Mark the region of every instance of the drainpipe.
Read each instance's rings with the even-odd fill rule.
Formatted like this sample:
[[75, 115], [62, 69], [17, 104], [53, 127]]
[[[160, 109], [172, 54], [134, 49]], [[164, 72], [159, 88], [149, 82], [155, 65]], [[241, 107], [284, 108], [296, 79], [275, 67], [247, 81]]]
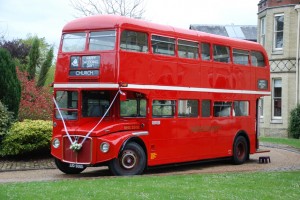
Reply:
[[297, 17], [298, 15], [297, 20], [298, 18], [297, 23], [297, 39], [296, 60], [296, 107], [299, 103], [299, 48], [300, 32], [300, 6], [299, 4], [295, 6], [295, 10], [297, 11]]

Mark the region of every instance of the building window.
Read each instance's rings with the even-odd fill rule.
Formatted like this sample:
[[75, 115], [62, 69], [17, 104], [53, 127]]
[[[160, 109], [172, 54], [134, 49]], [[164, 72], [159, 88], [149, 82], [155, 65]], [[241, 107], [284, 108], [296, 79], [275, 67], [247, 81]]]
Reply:
[[284, 15], [282, 14], [277, 14], [279, 15], [275, 15], [274, 20], [274, 50], [282, 50], [283, 48], [283, 39], [284, 23]]
[[265, 37], [266, 27], [265, 19], [266, 19], [264, 16], [262, 19], [261, 17], [260, 24], [260, 44], [264, 46], [265, 46], [265, 38], [266, 36]]
[[259, 100], [258, 105], [259, 118], [262, 119], [264, 118], [264, 107], [263, 106], [264, 102], [264, 98], [262, 96]]
[[273, 79], [273, 83], [272, 100], [272, 115], [273, 119], [281, 119], [282, 117], [282, 80], [280, 79]]

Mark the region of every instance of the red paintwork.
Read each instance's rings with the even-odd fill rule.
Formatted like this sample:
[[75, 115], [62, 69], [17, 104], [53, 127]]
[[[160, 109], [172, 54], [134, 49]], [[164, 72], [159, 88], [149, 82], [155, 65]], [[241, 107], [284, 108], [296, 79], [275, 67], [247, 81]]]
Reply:
[[[241, 94], [175, 91], [150, 90], [145, 88], [130, 90], [145, 94], [147, 99], [147, 107], [149, 111], [146, 118], [131, 118], [123, 119], [119, 117], [119, 98], [115, 103], [110, 112], [110, 116], [105, 119], [91, 134], [91, 153], [80, 154], [83, 161], [91, 160], [90, 165], [103, 163], [117, 157], [121, 147], [126, 140], [133, 137], [137, 137], [144, 143], [148, 166], [232, 156], [232, 149], [234, 138], [239, 131], [246, 131], [250, 145], [250, 153], [255, 153], [257, 148], [256, 143], [256, 101], [263, 95], [255, 94]], [[266, 91], [270, 91], [270, 69], [268, 63], [266, 67], [240, 66], [209, 61], [193, 60], [161, 55], [155, 55], [151, 52], [147, 53], [129, 52], [118, 49], [102, 52], [91, 52], [87, 51], [67, 53], [62, 52], [60, 47], [58, 55], [54, 84], [73, 83], [100, 83], [115, 84], [124, 83], [144, 85], [177, 86], [234, 90], [246, 90], [257, 91], [257, 80], [262, 79], [268, 80], [268, 87]], [[267, 60], [267, 55], [262, 46], [257, 43], [233, 39], [189, 30], [185, 30], [118, 16], [94, 16], [74, 20], [64, 26], [63, 33], [97, 30], [117, 29], [117, 38], [122, 30], [126, 29], [146, 32], [150, 35], [155, 34], [194, 41], [225, 45], [240, 49], [261, 51]], [[250, 115], [246, 117], [234, 117], [184, 118], [177, 117], [153, 119], [151, 113], [151, 103], [153, 99], [168, 99], [172, 100], [183, 99], [209, 99], [213, 101], [220, 101], [247, 100], [250, 104]], [[68, 76], [71, 55], [101, 55], [100, 75], [96, 77], [82, 77], [75, 79]], [[95, 125], [100, 118], [80, 118], [76, 120], [66, 122], [70, 135], [86, 135]], [[76, 162], [73, 154], [68, 155], [62, 148], [55, 149], [52, 147], [52, 155], [60, 159], [68, 158], [68, 162]], [[62, 122], [54, 118], [56, 125], [53, 129], [53, 138], [61, 138], [65, 133]], [[109, 153], [101, 153], [98, 146], [104, 141], [109, 142], [111, 146]], [[148, 131], [149, 135], [133, 136], [133, 132], [141, 131]], [[79, 92], [83, 89], [68, 88]], [[125, 87], [121, 89], [130, 93], [129, 89]], [[70, 152], [67, 144], [64, 150]], [[159, 121], [160, 125], [155, 125], [154, 121]], [[68, 89], [55, 88], [55, 91]], [[119, 46], [119, 39], [117, 39], [117, 47]]]

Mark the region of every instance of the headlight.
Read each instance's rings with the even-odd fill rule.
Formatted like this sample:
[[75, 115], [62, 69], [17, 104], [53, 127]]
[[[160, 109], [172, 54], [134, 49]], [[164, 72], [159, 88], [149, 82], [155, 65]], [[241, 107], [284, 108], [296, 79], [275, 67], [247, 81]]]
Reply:
[[103, 153], [107, 153], [108, 152], [110, 147], [109, 143], [105, 142], [103, 142], [102, 144], [101, 142], [100, 149]]
[[54, 148], [58, 148], [60, 146], [60, 142], [58, 138], [56, 138], [52, 141], [52, 145]]

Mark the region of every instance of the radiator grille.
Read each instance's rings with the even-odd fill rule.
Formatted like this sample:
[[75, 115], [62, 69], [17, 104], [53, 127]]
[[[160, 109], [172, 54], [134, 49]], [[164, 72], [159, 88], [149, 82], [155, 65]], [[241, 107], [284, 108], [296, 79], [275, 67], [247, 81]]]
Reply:
[[[87, 138], [83, 144], [81, 149], [78, 151], [74, 151], [70, 149], [71, 142], [70, 142], [68, 137], [64, 135], [63, 140], [63, 161], [66, 162], [71, 163], [86, 164], [90, 164], [92, 160], [92, 140], [91, 138]], [[72, 141], [73, 141], [77, 140], [78, 144], [82, 142], [84, 137], [82, 136], [71, 136]]]

